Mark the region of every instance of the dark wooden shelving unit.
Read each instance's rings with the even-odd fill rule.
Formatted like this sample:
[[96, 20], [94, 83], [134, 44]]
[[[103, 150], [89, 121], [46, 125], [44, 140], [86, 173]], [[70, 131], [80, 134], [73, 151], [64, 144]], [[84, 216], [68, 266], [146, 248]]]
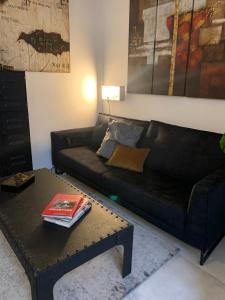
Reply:
[[25, 72], [2, 71], [0, 73], [0, 177], [2, 177], [24, 171], [32, 170], [32, 162], [30, 136], [27, 102]]

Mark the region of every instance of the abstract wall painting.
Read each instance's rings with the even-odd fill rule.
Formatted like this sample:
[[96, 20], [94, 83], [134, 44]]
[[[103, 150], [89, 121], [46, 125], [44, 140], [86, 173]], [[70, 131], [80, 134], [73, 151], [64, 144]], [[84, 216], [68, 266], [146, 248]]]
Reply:
[[0, 69], [4, 69], [19, 71], [54, 72], [70, 72], [70, 51], [69, 28], [69, 0], [0, 0]]
[[225, 99], [225, 0], [130, 0], [129, 54], [128, 65], [128, 92], [132, 93], [182, 96]]

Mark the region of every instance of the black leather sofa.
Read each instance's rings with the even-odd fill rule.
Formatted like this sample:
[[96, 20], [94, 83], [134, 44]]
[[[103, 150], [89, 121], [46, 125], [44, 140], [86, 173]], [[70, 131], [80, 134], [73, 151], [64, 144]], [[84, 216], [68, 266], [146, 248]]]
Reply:
[[96, 155], [96, 151], [100, 145], [107, 129], [109, 118], [126, 119], [99, 113], [96, 125], [90, 128], [77, 129], [55, 132], [51, 132], [52, 150], [52, 158], [53, 164], [58, 172], [65, 172], [81, 180], [106, 194], [117, 194], [121, 199], [121, 203], [156, 225], [180, 239], [201, 250], [200, 264], [203, 264], [225, 233], [225, 156], [219, 146], [220, 134], [175, 126], [156, 121], [142, 121], [130, 119], [125, 120], [138, 125], [143, 126], [144, 130], [137, 146], [151, 148], [150, 154], [146, 162], [143, 175], [133, 172], [111, 167], [105, 165], [105, 160]]

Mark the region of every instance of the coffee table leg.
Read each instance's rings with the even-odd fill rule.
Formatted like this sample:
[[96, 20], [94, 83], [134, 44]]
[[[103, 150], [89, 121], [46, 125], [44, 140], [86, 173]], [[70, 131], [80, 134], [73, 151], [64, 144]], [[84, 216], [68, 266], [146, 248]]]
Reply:
[[124, 232], [123, 236], [121, 239], [121, 243], [123, 246], [124, 247], [123, 262], [122, 276], [125, 277], [131, 273], [132, 265], [132, 261], [133, 243], [133, 227], [131, 226], [126, 230], [128, 231]]
[[53, 291], [54, 284], [50, 284], [52, 283], [45, 279], [45, 280], [39, 277], [35, 279], [31, 284], [32, 300], [54, 300]]

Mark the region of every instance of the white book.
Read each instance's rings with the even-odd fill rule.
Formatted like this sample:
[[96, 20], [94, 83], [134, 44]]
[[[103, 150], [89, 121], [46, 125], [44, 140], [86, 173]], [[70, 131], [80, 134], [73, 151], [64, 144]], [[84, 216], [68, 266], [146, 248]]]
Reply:
[[44, 221], [51, 223], [53, 223], [64, 227], [69, 228], [79, 220], [84, 214], [90, 210], [92, 206], [90, 202], [89, 202], [84, 206], [83, 206], [79, 209], [75, 215], [72, 220], [68, 221], [67, 219], [66, 221], [62, 219], [56, 219], [45, 217], [44, 216]]

